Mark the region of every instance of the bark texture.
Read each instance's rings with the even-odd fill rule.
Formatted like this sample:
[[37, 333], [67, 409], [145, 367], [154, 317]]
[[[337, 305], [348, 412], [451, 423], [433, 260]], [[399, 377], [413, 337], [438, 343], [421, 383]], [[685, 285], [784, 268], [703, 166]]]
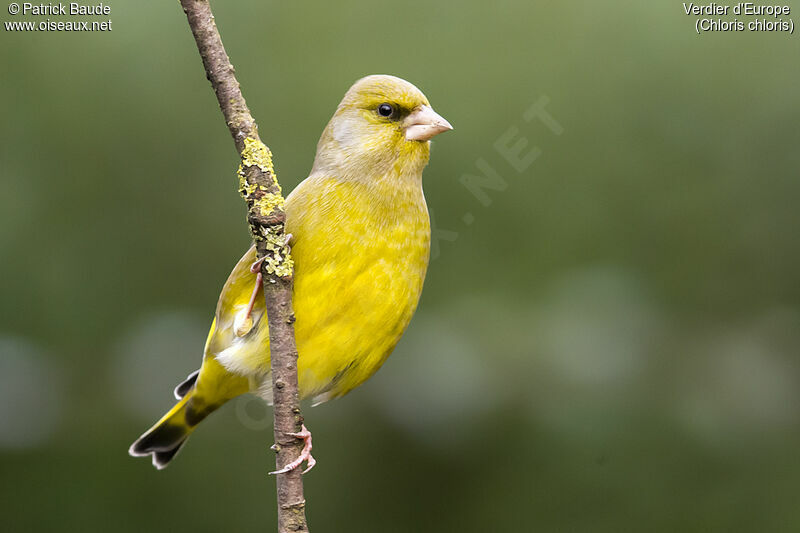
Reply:
[[[303, 442], [287, 434], [301, 431], [303, 419], [300, 410], [297, 373], [297, 350], [294, 335], [294, 315], [292, 305], [292, 262], [284, 234], [285, 215], [283, 209], [284, 200], [274, 172], [270, 150], [260, 141], [256, 124], [243, 97], [232, 65], [222, 43], [208, 0], [180, 0], [204, 64], [207, 77], [211, 83], [241, 159], [239, 170], [239, 189], [248, 206], [248, 219], [259, 259], [265, 258], [261, 265], [269, 329], [274, 402], [274, 432], [277, 470], [300, 456]], [[278, 507], [278, 529], [280, 533], [308, 531], [306, 519], [301, 468], [276, 476]]]

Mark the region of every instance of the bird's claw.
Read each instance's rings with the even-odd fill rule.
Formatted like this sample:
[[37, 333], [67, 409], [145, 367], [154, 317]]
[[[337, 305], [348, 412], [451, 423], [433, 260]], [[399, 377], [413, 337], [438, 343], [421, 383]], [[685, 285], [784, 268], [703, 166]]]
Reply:
[[297, 468], [305, 461], [307, 462], [307, 467], [301, 474], [305, 474], [311, 470], [315, 465], [316, 461], [311, 454], [312, 446], [312, 436], [310, 431], [303, 424], [301, 431], [296, 433], [287, 433], [289, 436], [304, 440], [304, 446], [298, 458], [276, 471], [270, 472], [270, 475], [283, 474], [291, 471]]
[[254, 262], [252, 264], [250, 268], [251, 273], [259, 273], [261, 268], [262, 263], [266, 260], [266, 256], [265, 256], [258, 259]]

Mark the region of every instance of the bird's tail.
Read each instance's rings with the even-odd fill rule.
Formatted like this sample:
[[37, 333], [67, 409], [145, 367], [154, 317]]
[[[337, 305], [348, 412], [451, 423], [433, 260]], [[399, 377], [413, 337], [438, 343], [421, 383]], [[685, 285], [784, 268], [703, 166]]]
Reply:
[[208, 406], [200, 409], [195, 397], [194, 390], [189, 390], [172, 409], [168, 412], [151, 428], [132, 444], [128, 453], [133, 456], [143, 456], [152, 455], [152, 461], [154, 466], [159, 469], [165, 468], [178, 452], [194, 429], [216, 406]]

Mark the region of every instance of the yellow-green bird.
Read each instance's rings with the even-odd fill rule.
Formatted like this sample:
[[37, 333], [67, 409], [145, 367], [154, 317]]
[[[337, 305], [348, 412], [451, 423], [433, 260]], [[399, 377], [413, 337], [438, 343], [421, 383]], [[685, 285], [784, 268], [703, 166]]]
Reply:
[[[375, 75], [360, 79], [348, 90], [321, 136], [311, 174], [286, 198], [286, 227], [295, 263], [293, 303], [296, 317], [295, 332], [298, 351], [298, 377], [301, 398], [313, 397], [317, 403], [344, 395], [367, 380], [380, 368], [403, 334], [417, 306], [429, 261], [430, 225], [421, 179], [430, 154], [430, 138], [453, 127], [433, 110], [424, 94], [412, 84], [395, 76]], [[179, 402], [131, 446], [129, 453], [136, 456], [152, 455], [153, 464], [160, 469], [169, 463], [198, 424], [222, 404], [248, 391], [272, 402], [269, 339], [263, 299], [259, 298], [250, 310], [256, 275], [250, 269], [256, 258], [253, 247], [238, 261], [222, 290], [206, 344], [201, 367], [174, 390]]]

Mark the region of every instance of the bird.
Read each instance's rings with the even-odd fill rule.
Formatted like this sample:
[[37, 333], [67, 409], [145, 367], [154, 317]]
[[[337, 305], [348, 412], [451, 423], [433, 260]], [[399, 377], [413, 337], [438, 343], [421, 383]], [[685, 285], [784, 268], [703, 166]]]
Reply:
[[[431, 233], [430, 220], [422, 186], [422, 173], [429, 161], [431, 138], [454, 127], [433, 109], [425, 95], [409, 81], [390, 75], [371, 75], [357, 80], [344, 96], [321, 135], [310, 174], [285, 199], [285, 229], [294, 262], [293, 287], [299, 392], [301, 399], [312, 398], [315, 404], [343, 396], [369, 379], [384, 363], [405, 331], [417, 307], [429, 262]], [[152, 464], [160, 470], [168, 465], [200, 422], [223, 404], [243, 394], [254, 393], [271, 404], [272, 396], [268, 326], [263, 298], [253, 298], [259, 286], [255, 247], [249, 248], [234, 267], [222, 289], [205, 346], [201, 366], [175, 388], [176, 405], [129, 447], [131, 456], [152, 456]], [[314, 464], [309, 433], [304, 425], [302, 432], [293, 435], [306, 441], [301, 456], [278, 473], [298, 467], [304, 459], [310, 469]]]

